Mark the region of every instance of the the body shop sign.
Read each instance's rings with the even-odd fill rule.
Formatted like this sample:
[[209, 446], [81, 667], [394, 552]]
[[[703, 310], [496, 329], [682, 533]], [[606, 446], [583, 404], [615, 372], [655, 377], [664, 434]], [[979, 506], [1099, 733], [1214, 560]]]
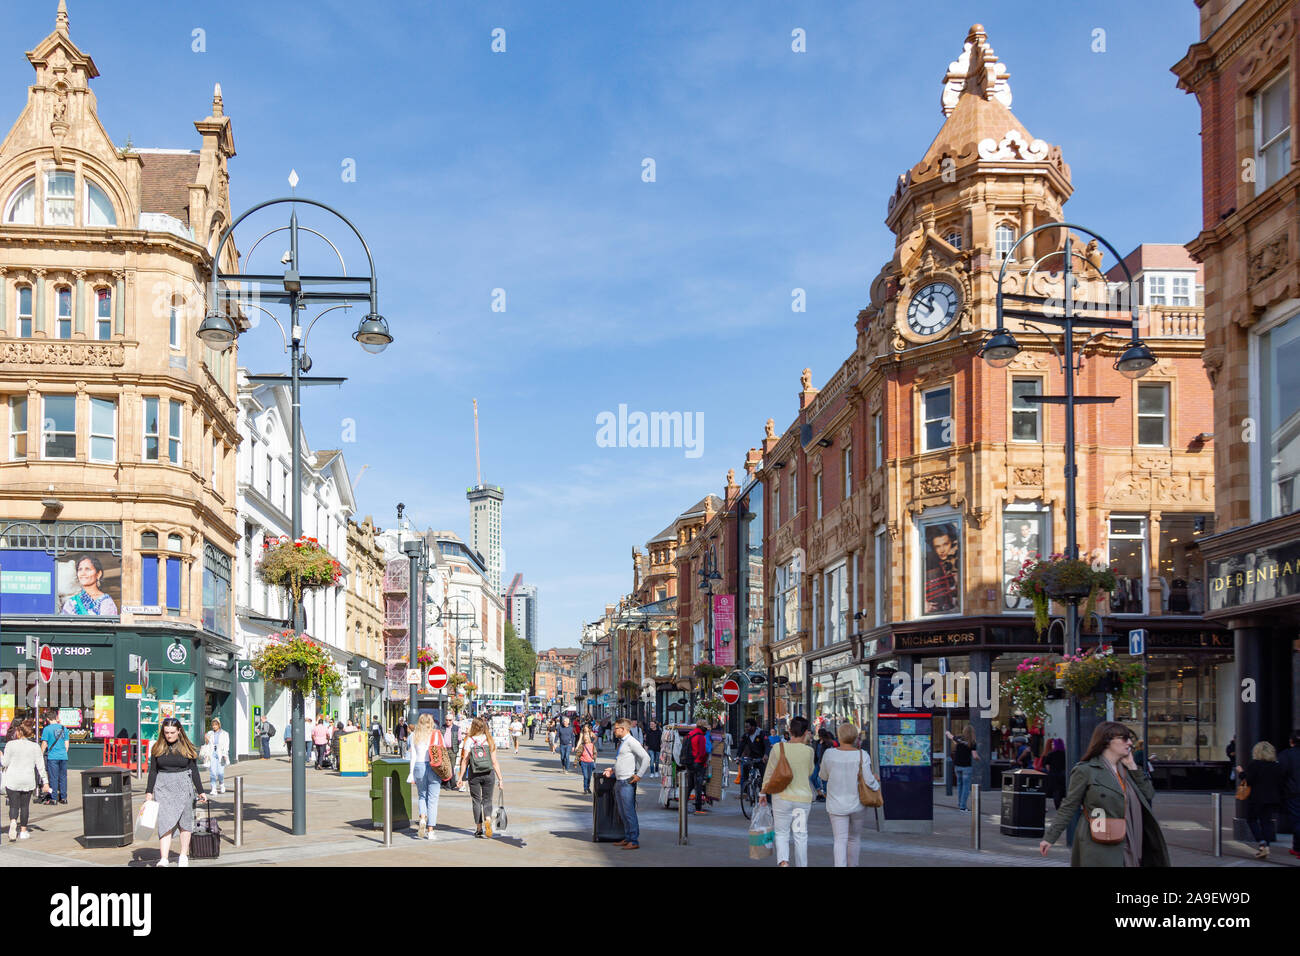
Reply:
[[735, 596], [731, 594], [721, 594], [712, 596], [713, 604], [714, 663], [719, 666], [726, 667], [735, 667]]
[[1262, 547], [1227, 557], [1208, 561], [1208, 609], [1211, 613], [1300, 595], [1300, 542], [1289, 542], [1284, 544]]

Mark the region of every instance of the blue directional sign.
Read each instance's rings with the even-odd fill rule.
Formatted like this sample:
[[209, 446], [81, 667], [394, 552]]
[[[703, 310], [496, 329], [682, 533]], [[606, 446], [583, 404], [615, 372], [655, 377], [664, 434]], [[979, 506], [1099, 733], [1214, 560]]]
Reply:
[[1148, 632], [1146, 629], [1134, 629], [1129, 631], [1129, 646], [1128, 653], [1133, 656], [1142, 656], [1145, 652], [1145, 648]]

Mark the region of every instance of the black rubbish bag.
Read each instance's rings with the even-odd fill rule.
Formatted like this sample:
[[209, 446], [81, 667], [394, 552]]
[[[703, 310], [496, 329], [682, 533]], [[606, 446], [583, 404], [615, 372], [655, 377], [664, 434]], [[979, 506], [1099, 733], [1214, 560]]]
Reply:
[[593, 807], [593, 842], [614, 842], [626, 840], [626, 833], [623, 821], [618, 810], [614, 778], [601, 775], [593, 777], [592, 785]]

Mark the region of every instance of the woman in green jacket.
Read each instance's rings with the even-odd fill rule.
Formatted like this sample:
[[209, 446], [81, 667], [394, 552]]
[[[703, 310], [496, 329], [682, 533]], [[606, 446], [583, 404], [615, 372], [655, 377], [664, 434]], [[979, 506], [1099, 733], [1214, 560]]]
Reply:
[[[1124, 724], [1104, 721], [1095, 729], [1084, 757], [1071, 771], [1066, 797], [1039, 847], [1044, 856], [1079, 811], [1083, 817], [1075, 833], [1070, 865], [1084, 867], [1170, 867], [1167, 845], [1151, 808], [1154, 788], [1148, 775], [1135, 761], [1132, 754], [1135, 735]], [[1122, 842], [1111, 844], [1097, 842], [1094, 835], [1107, 819], [1125, 822], [1125, 833]]]

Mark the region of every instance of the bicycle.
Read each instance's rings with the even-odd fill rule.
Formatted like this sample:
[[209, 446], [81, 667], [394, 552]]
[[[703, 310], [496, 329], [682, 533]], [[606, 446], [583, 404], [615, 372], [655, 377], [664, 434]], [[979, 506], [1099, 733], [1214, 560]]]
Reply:
[[739, 799], [740, 807], [745, 818], [750, 820], [754, 808], [758, 805], [761, 794], [763, 771], [763, 764], [756, 764], [748, 758], [743, 758], [741, 763], [743, 776], [746, 772], [746, 766], [748, 770], [740, 790]]

